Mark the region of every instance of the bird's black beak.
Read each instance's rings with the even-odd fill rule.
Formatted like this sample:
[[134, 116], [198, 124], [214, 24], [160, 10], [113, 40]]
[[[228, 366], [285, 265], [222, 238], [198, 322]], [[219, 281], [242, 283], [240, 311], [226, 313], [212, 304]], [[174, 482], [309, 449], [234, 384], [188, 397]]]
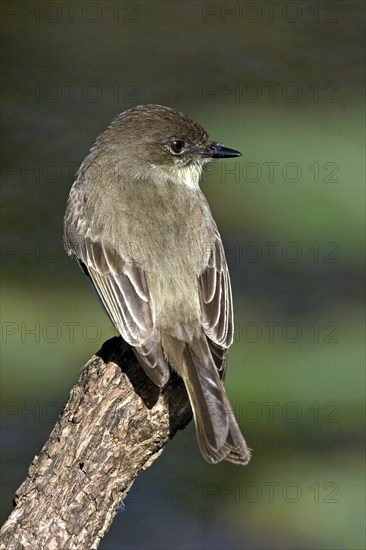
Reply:
[[202, 157], [209, 158], [226, 158], [237, 157], [242, 156], [240, 152], [236, 150], [228, 148], [222, 145], [215, 142], [211, 142], [208, 147], [199, 151], [199, 153]]

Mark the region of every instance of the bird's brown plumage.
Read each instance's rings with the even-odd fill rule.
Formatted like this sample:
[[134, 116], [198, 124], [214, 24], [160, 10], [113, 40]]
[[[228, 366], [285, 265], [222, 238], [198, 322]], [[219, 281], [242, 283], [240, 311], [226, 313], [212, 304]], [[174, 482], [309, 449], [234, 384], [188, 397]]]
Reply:
[[[70, 195], [65, 216], [64, 233], [65, 246], [68, 254], [76, 256], [93, 283], [110, 317], [124, 340], [132, 346], [141, 365], [149, 377], [161, 388], [169, 380], [170, 368], [175, 369], [184, 380], [193, 409], [199, 445], [203, 455], [210, 463], [225, 459], [237, 463], [248, 463], [250, 454], [236, 422], [222, 383], [225, 374], [227, 350], [233, 339], [233, 317], [230, 279], [221, 239], [205, 198], [197, 185], [187, 185], [185, 178], [201, 171], [197, 150], [211, 147], [207, 134], [198, 124], [173, 110], [158, 106], [143, 106], [121, 114], [98, 140], [81, 166]], [[175, 159], [167, 150], [167, 143], [174, 138], [189, 140], [192, 152], [184, 158]]]

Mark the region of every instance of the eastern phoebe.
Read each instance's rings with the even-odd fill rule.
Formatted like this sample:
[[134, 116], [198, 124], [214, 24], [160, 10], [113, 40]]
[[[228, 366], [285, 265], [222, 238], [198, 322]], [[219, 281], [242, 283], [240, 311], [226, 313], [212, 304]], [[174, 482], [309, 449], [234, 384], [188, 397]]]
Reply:
[[212, 464], [225, 459], [238, 464], [248, 464], [250, 452], [237, 424], [223, 384], [226, 367], [227, 350], [233, 339], [233, 319], [231, 285], [221, 238], [207, 202], [199, 187], [199, 181], [204, 164], [215, 158], [238, 157], [240, 153], [209, 140], [206, 132], [200, 125], [179, 112], [159, 105], [141, 105], [121, 113], [99, 137], [80, 167], [70, 193], [64, 220], [64, 240], [67, 253], [76, 257], [83, 270], [90, 278], [114, 324], [124, 340], [131, 345], [141, 366], [152, 381], [160, 387], [166, 385], [172, 368], [183, 378], [193, 411], [199, 447], [204, 458]]

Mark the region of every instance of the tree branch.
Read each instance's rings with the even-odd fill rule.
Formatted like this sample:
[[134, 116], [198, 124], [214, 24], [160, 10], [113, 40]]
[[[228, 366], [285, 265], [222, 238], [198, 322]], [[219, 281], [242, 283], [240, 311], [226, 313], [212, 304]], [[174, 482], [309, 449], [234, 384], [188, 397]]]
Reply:
[[174, 372], [167, 385], [162, 391], [148, 379], [129, 348], [120, 338], [113, 338], [105, 343], [100, 351], [82, 368], [79, 380], [72, 390], [63, 412], [39, 455], [35, 457], [29, 469], [27, 478], [17, 491], [14, 500], [15, 508], [1, 530], [0, 547], [9, 550], [29, 549], [82, 550], [96, 549], [109, 528], [120, 504], [126, 497], [135, 479], [141, 470], [149, 467], [159, 456], [168, 440], [173, 437], [178, 429], [183, 429], [193, 417], [183, 382]]

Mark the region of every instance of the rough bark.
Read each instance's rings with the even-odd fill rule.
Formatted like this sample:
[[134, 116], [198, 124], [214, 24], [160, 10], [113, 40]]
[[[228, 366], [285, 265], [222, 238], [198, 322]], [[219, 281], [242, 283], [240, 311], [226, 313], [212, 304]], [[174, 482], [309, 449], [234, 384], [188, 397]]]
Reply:
[[125, 499], [138, 473], [147, 468], [158, 458], [168, 440], [173, 437], [178, 429], [183, 429], [191, 419], [191, 410], [183, 382], [173, 373], [168, 384], [162, 391], [149, 380], [137, 363], [134, 355], [119, 338], [113, 338], [104, 344], [102, 348], [82, 369], [78, 383], [73, 388], [64, 410], [39, 456], [35, 457], [29, 469], [27, 478], [17, 491], [14, 500], [15, 508], [1, 530], [0, 548], [10, 550], [28, 549], [67, 550], [96, 549], [109, 528], [121, 502]]

